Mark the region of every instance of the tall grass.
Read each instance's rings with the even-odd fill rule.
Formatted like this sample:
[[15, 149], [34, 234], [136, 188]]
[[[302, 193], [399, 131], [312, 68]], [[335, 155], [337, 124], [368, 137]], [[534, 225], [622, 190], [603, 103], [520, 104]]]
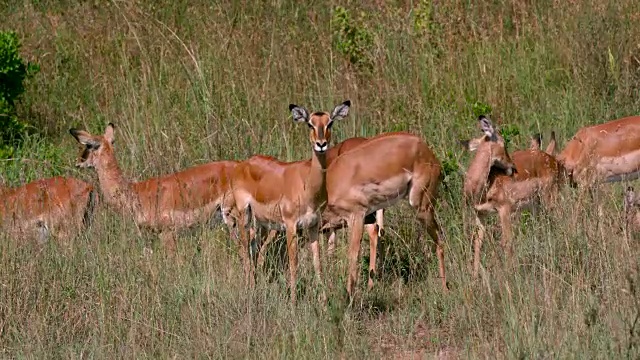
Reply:
[[[579, 127], [637, 113], [640, 81], [640, 26], [640, 1], [554, 1], [344, 2], [352, 25], [372, 36], [360, 49], [370, 66], [355, 66], [339, 50], [333, 2], [270, 1], [259, 3], [239, 1], [0, 1], [1, 30], [14, 29], [22, 35], [24, 56], [42, 66], [20, 104], [20, 111], [38, 130], [14, 161], [1, 162], [1, 174], [11, 185], [58, 173], [93, 180], [92, 172], [75, 170], [76, 143], [66, 132], [72, 126], [101, 132], [108, 121], [117, 124], [117, 158], [129, 178], [142, 179], [217, 159], [243, 159], [258, 152], [289, 161], [310, 157], [305, 133], [288, 119], [287, 105], [291, 102], [324, 111], [347, 98], [353, 101], [351, 116], [335, 126], [335, 139], [399, 130], [421, 134], [443, 162], [465, 166], [469, 160], [456, 140], [476, 136], [474, 105], [491, 106], [493, 123], [517, 129], [509, 148], [526, 148], [530, 133], [556, 131], [562, 146]], [[307, 358], [325, 357], [560, 358], [638, 358], [640, 354], [640, 324], [633, 324], [640, 311], [640, 249], [636, 239], [628, 243], [622, 235], [622, 185], [602, 187], [596, 203], [563, 189], [561, 206], [534, 218], [524, 214], [515, 233], [513, 265], [505, 262], [500, 247], [492, 240], [483, 247], [483, 271], [479, 281], [470, 279], [471, 243], [462, 228], [461, 176], [454, 171], [443, 188], [437, 215], [447, 234], [445, 261], [452, 291], [442, 294], [429, 244], [419, 239], [412, 213], [405, 205], [389, 210], [381, 276], [372, 292], [366, 292], [362, 281], [353, 307], [346, 307], [343, 292], [346, 267], [343, 248], [325, 270], [329, 299], [326, 311], [316, 302], [316, 289], [309, 261], [302, 261], [299, 304], [291, 311], [283, 273], [277, 265], [261, 275], [254, 292], [245, 289], [237, 251], [222, 228], [203, 227], [181, 235], [177, 259], [166, 258], [152, 235], [139, 234], [129, 219], [102, 207], [92, 228], [69, 244], [52, 242], [43, 250], [5, 239], [0, 246], [0, 350], [3, 357], [52, 357], [141, 358], [152, 357]]]

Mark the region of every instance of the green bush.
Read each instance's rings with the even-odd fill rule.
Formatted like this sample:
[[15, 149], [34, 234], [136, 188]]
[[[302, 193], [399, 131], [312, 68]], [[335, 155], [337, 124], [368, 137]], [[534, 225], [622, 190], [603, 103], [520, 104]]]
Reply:
[[333, 44], [337, 51], [346, 56], [350, 63], [361, 69], [372, 69], [371, 49], [373, 45], [373, 34], [364, 26], [364, 14], [361, 13], [358, 21], [354, 20], [348, 10], [338, 5], [334, 10], [332, 22], [333, 30]]
[[27, 127], [27, 123], [19, 119], [16, 113], [15, 102], [23, 93], [25, 89], [24, 84], [25, 80], [33, 76], [39, 71], [39, 67], [35, 64], [25, 62], [20, 56], [19, 52], [21, 45], [16, 33], [12, 31], [0, 32], [0, 147], [0, 158], [5, 158], [12, 155], [14, 147], [19, 144]]

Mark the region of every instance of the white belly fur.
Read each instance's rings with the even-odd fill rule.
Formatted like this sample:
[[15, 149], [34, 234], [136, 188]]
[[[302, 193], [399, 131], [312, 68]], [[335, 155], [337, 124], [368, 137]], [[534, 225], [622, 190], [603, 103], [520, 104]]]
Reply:
[[367, 211], [366, 215], [370, 214], [378, 210], [392, 206], [402, 199], [406, 197], [409, 190], [411, 177], [411, 173], [407, 172], [384, 180], [378, 183], [366, 183], [352, 190], [355, 197], [362, 199], [367, 206]]
[[[251, 199], [250, 204], [252, 209], [252, 213], [258, 226], [271, 230], [285, 231], [285, 225], [279, 203], [265, 205], [257, 203], [254, 199]], [[318, 212], [311, 208], [307, 208], [305, 212], [299, 214], [296, 220], [296, 226], [298, 230], [302, 229], [306, 229], [318, 223], [320, 219]]]
[[617, 157], [606, 157], [600, 158], [596, 165], [597, 172], [606, 178], [614, 177], [618, 175], [632, 174], [640, 170], [640, 149]]

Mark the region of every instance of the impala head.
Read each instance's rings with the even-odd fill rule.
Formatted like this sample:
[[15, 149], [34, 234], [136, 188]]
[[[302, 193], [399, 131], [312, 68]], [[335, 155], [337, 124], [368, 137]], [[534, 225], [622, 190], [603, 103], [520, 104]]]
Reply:
[[351, 105], [350, 100], [346, 100], [341, 104], [336, 106], [330, 114], [325, 112], [315, 112], [310, 115], [308, 111], [304, 108], [290, 103], [289, 108], [292, 113], [294, 122], [304, 122], [310, 127], [310, 140], [313, 146], [313, 150], [317, 153], [325, 153], [328, 149], [331, 139], [331, 128], [334, 122], [347, 116]]
[[107, 154], [111, 155], [113, 153], [114, 133], [114, 124], [110, 123], [107, 126], [103, 135], [92, 135], [86, 131], [73, 128], [69, 130], [70, 134], [81, 144], [85, 146], [81, 152], [76, 166], [86, 168], [99, 166], [99, 162], [103, 155]]
[[510, 176], [517, 171], [506, 149], [505, 141], [495, 130], [490, 120], [482, 114], [478, 119], [480, 129], [484, 134], [482, 137], [469, 140], [460, 141], [461, 144], [471, 152], [477, 151], [476, 158], [487, 158], [491, 168], [497, 169], [505, 171], [506, 175]]

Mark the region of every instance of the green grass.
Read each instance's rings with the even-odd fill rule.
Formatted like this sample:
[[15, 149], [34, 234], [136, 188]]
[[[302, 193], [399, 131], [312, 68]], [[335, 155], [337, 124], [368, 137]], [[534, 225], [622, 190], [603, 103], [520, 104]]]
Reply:
[[[527, 147], [530, 134], [555, 130], [562, 148], [579, 127], [637, 113], [640, 100], [639, 1], [558, 1], [409, 2], [344, 2], [354, 25], [373, 36], [363, 50], [372, 68], [352, 66], [333, 42], [337, 24], [331, 22], [334, 3], [276, 0], [262, 3], [187, 1], [0, 1], [1, 30], [14, 29], [22, 36], [24, 57], [42, 66], [20, 103], [20, 114], [38, 129], [13, 161], [0, 162], [0, 173], [10, 185], [60, 173], [94, 181], [94, 172], [75, 169], [76, 143], [66, 130], [74, 126], [100, 133], [108, 122], [116, 123], [117, 157], [129, 178], [142, 179], [217, 159], [243, 159], [258, 152], [291, 161], [310, 157], [306, 129], [291, 122], [286, 106], [291, 102], [316, 110], [327, 110], [347, 98], [354, 102], [350, 116], [335, 126], [334, 140], [404, 129], [421, 135], [441, 158], [467, 165], [469, 159], [456, 140], [476, 136], [474, 103], [491, 105], [494, 124], [518, 128], [521, 134], [511, 139], [510, 149]], [[365, 270], [352, 308], [344, 304], [346, 261], [343, 233], [336, 261], [327, 264], [324, 276], [330, 301], [325, 311], [316, 301], [317, 292], [308, 255], [302, 252], [299, 305], [290, 309], [284, 273], [278, 265], [259, 277], [255, 291], [245, 290], [239, 256], [222, 228], [199, 228], [181, 235], [177, 259], [166, 258], [152, 235], [139, 236], [129, 219], [100, 207], [94, 227], [68, 244], [51, 243], [42, 251], [7, 239], [0, 244], [0, 353], [2, 357], [188, 358], [193, 357], [266, 358], [362, 358], [366, 357], [521, 358], [638, 358], [640, 354], [640, 324], [632, 325], [640, 310], [640, 248], [637, 241], [627, 242], [621, 234], [623, 185], [603, 186], [598, 203], [581, 199], [570, 189], [563, 189], [561, 206], [536, 218], [524, 216], [514, 232], [514, 264], [506, 263], [497, 241], [488, 241], [483, 248], [483, 277], [475, 282], [470, 277], [471, 243], [464, 234], [460, 175], [453, 173], [441, 193], [438, 216], [446, 232], [446, 268], [452, 291], [444, 296], [438, 284], [436, 263], [427, 243], [420, 241], [408, 205], [388, 210], [384, 269], [372, 293], [365, 291]], [[156, 250], [149, 257], [143, 253], [146, 246]]]

